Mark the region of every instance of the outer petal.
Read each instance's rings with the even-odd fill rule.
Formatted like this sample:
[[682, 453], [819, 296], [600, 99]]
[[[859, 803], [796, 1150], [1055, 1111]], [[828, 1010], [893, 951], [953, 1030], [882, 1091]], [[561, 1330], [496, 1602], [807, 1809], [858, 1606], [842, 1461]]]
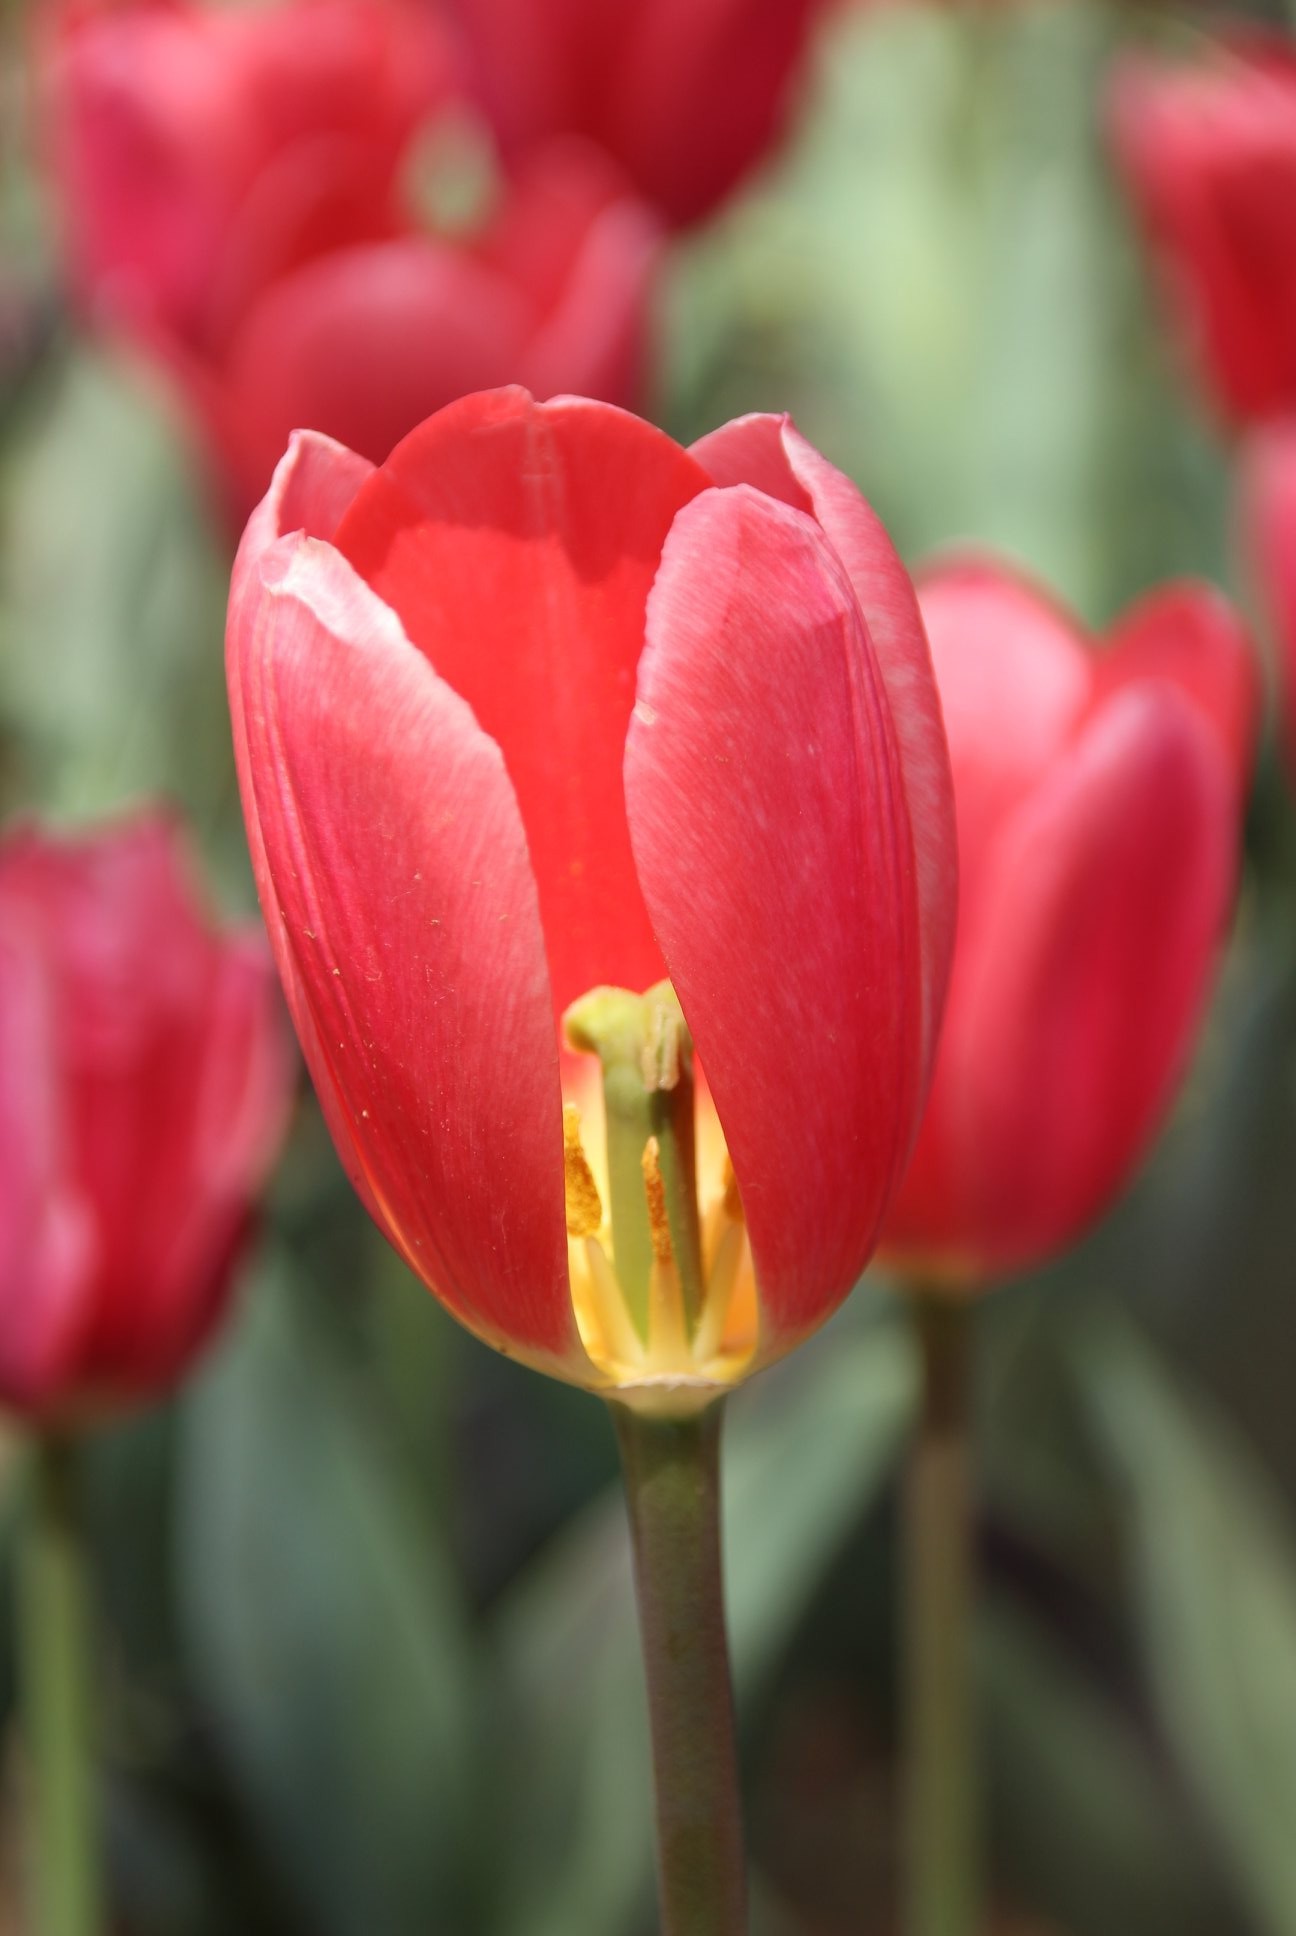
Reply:
[[959, 947], [937, 1075], [915, 1158], [886, 1229], [888, 1247], [992, 1277], [1039, 1261], [1066, 1245], [1106, 1208], [1147, 1149], [1191, 1051], [1234, 889], [1237, 861], [1236, 783], [1216, 736], [1192, 704], [1166, 684], [1147, 682], [1118, 693], [1100, 710], [1051, 779], [1005, 826]]
[[648, 636], [626, 751], [626, 792], [639, 877], [724, 1127], [748, 1219], [767, 1343], [778, 1350], [825, 1316], [863, 1270], [912, 1133], [921, 1071], [921, 994], [912, 852], [899, 760], [882, 681], [846, 575], [814, 521], [746, 487], [708, 492], [676, 517], [648, 608]]
[[258, 582], [257, 563], [262, 553], [280, 538], [299, 531], [308, 537], [330, 539], [360, 486], [373, 470], [373, 464], [331, 439], [311, 431], [295, 431], [274, 472], [268, 492], [251, 516], [236, 559], [234, 574], [235, 597], [249, 575]]
[[732, 422], [692, 446], [692, 453], [719, 485], [747, 483], [815, 517], [844, 565], [863, 614], [886, 687], [901, 757], [915, 852], [922, 937], [925, 1065], [930, 1073], [953, 950], [957, 900], [957, 868], [953, 782], [931, 656], [912, 583], [877, 516], [850, 480], [825, 460], [784, 417], [753, 415]]
[[1221, 592], [1205, 582], [1184, 581], [1161, 588], [1143, 598], [1126, 614], [1112, 634], [1106, 655], [1096, 663], [1097, 687], [1102, 704], [1107, 694], [1146, 678], [1165, 678], [1177, 686], [1194, 704], [1219, 737], [1240, 790], [1247, 786], [1254, 756], [1260, 701], [1258, 666], [1250, 638], [1239, 614]]
[[1289, 762], [1296, 773], [1296, 418], [1268, 430], [1255, 440], [1246, 455], [1242, 472], [1241, 505], [1244, 544], [1279, 651], [1279, 681], [1283, 702], [1283, 724]]
[[1083, 716], [1094, 692], [1091, 658], [1074, 620], [1028, 580], [991, 560], [971, 555], [944, 562], [921, 576], [917, 590], [936, 672], [955, 783], [961, 892], [965, 906], [976, 890], [982, 855], [1006, 817], [1047, 774]]
[[661, 954], [636, 884], [626, 823], [621, 766], [649, 590], [667, 532], [678, 509], [707, 484], [704, 472], [660, 431], [609, 407], [570, 398], [540, 406], [520, 390], [462, 399], [411, 434], [361, 491], [338, 532], [337, 545], [390, 606], [445, 680], [468, 701], [484, 729], [501, 747], [522, 813], [538, 885], [555, 1001], [559, 1009], [600, 982], [645, 988], [663, 974]]
[[58, 1400], [74, 1379], [78, 1345], [89, 1311], [97, 1259], [93, 1225], [69, 1172], [56, 1039], [47, 965], [35, 940], [10, 918], [0, 928], [0, 1403], [36, 1413]]
[[231, 615], [230, 682], [239, 689], [236, 753], [264, 911], [305, 1052], [347, 1167], [397, 1249], [465, 1322], [503, 1350], [519, 1350], [557, 1370], [577, 1352], [568, 1297], [557, 1049], [535, 890], [517, 807], [497, 748], [404, 636], [397, 621], [328, 546], [291, 538], [262, 557], [260, 599], [245, 594]]

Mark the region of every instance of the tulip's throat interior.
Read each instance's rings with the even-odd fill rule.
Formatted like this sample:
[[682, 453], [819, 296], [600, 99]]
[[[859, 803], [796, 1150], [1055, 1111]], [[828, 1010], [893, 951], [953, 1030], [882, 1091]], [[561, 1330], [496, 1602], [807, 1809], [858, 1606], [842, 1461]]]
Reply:
[[[691, 1039], [672, 986], [664, 981], [642, 994], [611, 987], [595, 989], [568, 1008], [564, 1021], [569, 1047], [598, 1057], [602, 1091], [564, 1104], [566, 1209], [573, 1306], [589, 1358], [619, 1386], [673, 1379], [728, 1384], [743, 1373], [757, 1342], [757, 1306], [750, 1248], [737, 1187], [708, 1096], [698, 1106]], [[596, 1136], [600, 1102], [605, 1137]]]

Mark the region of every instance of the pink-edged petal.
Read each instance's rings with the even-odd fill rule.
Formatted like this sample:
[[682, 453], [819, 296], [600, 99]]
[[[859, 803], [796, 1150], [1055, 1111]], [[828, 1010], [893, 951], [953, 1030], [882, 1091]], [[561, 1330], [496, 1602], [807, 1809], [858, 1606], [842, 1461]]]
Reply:
[[1165, 1114], [1193, 1046], [1232, 900], [1237, 872], [1237, 786], [1218, 739], [1191, 702], [1168, 685], [1147, 682], [1117, 693], [1100, 709], [1052, 776], [1004, 829], [958, 952], [937, 1075], [915, 1158], [886, 1229], [888, 1248], [994, 1277], [1039, 1262], [1081, 1234], [1125, 1185]]
[[1246, 451], [1241, 474], [1240, 507], [1243, 540], [1265, 612], [1278, 648], [1278, 683], [1283, 706], [1283, 727], [1289, 761], [1296, 772], [1296, 419], [1287, 419], [1255, 437]]
[[299, 531], [310, 538], [331, 539], [344, 512], [373, 468], [372, 463], [331, 438], [309, 430], [294, 432], [274, 472], [269, 489], [250, 517], [236, 560], [234, 573], [235, 593], [249, 575], [255, 576], [260, 553], [283, 537]]
[[75, 1385], [79, 1348], [93, 1293], [97, 1249], [93, 1221], [69, 1174], [60, 1089], [59, 1056], [44, 952], [8, 915], [0, 916], [0, 1404], [39, 1413]]
[[813, 520], [747, 487], [709, 491], [677, 515], [648, 607], [648, 635], [626, 750], [626, 792], [638, 875], [725, 1131], [750, 1229], [767, 1348], [778, 1349], [827, 1315], [863, 1270], [912, 1133], [921, 1073], [921, 995], [917, 906], [900, 764], [884, 688], [853, 594], [835, 553]]
[[658, 430], [611, 407], [573, 398], [539, 405], [521, 390], [465, 398], [434, 417], [406, 440], [363, 488], [338, 531], [337, 546], [400, 617], [407, 632], [500, 747], [520, 806], [538, 886], [555, 1001], [559, 1011], [593, 986], [608, 982], [641, 990], [662, 976], [662, 958], [634, 875], [620, 770], [650, 587], [674, 513], [708, 483], [700, 467]]
[[328, 545], [290, 538], [261, 559], [261, 599], [243, 598], [231, 619], [230, 677], [237, 689], [236, 754], [264, 913], [307, 1058], [346, 1165], [396, 1247], [455, 1313], [492, 1343], [550, 1365], [577, 1354], [567, 1282], [558, 1054], [535, 888], [520, 818], [498, 749], [405, 637], [397, 620]]
[[1030, 581], [991, 559], [969, 556], [947, 560], [921, 575], [917, 591], [936, 675], [955, 786], [961, 893], [965, 899], [974, 891], [983, 853], [1005, 818], [1043, 777], [1069, 740], [1090, 702], [1093, 689], [1092, 659], [1075, 621]]
[[915, 852], [922, 937], [925, 1066], [930, 1073], [952, 957], [957, 907], [957, 858], [953, 781], [932, 661], [914, 587], [879, 519], [850, 479], [830, 464], [803, 438], [787, 416], [752, 415], [730, 423], [692, 446], [692, 453], [719, 485], [747, 483], [815, 517], [840, 558], [861, 607], [886, 688], [901, 758]]
[[1241, 615], [1217, 588], [1204, 582], [1180, 581], [1151, 592], [1127, 612], [1110, 636], [1107, 654], [1096, 662], [1096, 686], [1100, 705], [1108, 693], [1149, 677], [1169, 680], [1187, 696], [1218, 735], [1240, 790], [1246, 787], [1254, 757], [1260, 702], [1259, 672], [1254, 648]]

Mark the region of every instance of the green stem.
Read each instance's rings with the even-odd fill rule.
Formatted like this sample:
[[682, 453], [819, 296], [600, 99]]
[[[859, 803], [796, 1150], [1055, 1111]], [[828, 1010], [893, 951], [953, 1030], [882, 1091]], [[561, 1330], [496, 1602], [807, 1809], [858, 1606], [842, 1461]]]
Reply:
[[653, 1745], [662, 1936], [744, 1936], [747, 1927], [745, 1866], [731, 1686], [724, 1619], [719, 1488], [720, 1403], [691, 1418], [652, 1418], [613, 1402], [628, 1502]]
[[905, 1910], [904, 1936], [974, 1936], [981, 1926], [981, 1866], [970, 1648], [974, 1564], [971, 1465], [971, 1392], [972, 1302], [919, 1291], [912, 1300], [922, 1359], [920, 1414], [904, 1499], [905, 1621]]
[[29, 1768], [29, 1880], [32, 1936], [98, 1936], [102, 1927], [100, 1857], [91, 1730], [92, 1710], [88, 1607], [75, 1445], [52, 1434], [36, 1441], [21, 1564], [19, 1627], [21, 1687]]

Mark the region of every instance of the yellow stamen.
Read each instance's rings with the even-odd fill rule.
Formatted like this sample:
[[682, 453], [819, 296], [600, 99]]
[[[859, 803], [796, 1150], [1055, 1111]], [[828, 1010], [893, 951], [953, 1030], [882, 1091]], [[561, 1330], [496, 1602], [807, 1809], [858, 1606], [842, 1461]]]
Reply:
[[581, 1143], [579, 1109], [573, 1104], [564, 1104], [563, 1111], [565, 1208], [568, 1235], [579, 1238], [594, 1237], [601, 1228], [603, 1215], [599, 1191]]
[[719, 1240], [711, 1271], [702, 1315], [693, 1345], [693, 1356], [700, 1365], [720, 1354], [746, 1246], [746, 1231], [740, 1223], [730, 1221]]
[[643, 1151], [642, 1166], [651, 1240], [654, 1259], [659, 1264], [674, 1264], [674, 1255], [667, 1212], [665, 1190], [660, 1167], [660, 1146], [656, 1136], [648, 1139]]

